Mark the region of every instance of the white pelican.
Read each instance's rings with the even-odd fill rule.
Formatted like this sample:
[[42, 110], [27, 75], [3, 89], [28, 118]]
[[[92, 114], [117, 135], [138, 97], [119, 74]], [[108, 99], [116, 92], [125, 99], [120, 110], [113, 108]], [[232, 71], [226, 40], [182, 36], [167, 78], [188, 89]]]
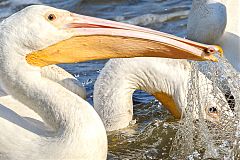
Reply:
[[[191, 70], [191, 67], [186, 60], [173, 60], [156, 58], [158, 59], [150, 58], [146, 59], [142, 58], [135, 58], [133, 59], [122, 59], [110, 60], [105, 66], [95, 84], [94, 91], [94, 107], [102, 119], [107, 131], [117, 130], [128, 126], [132, 119], [133, 113], [132, 95], [135, 90], [140, 89], [145, 91], [155, 96], [176, 118], [180, 118], [182, 108], [186, 107], [187, 83], [189, 79], [189, 74]], [[240, 2], [232, 1], [228, 3], [219, 1], [220, 3], [210, 0], [194, 0], [192, 9], [189, 16], [188, 27], [188, 38], [205, 43], [212, 43], [221, 37], [224, 31], [226, 22], [226, 14], [225, 6], [221, 3], [226, 3], [227, 10], [232, 13], [231, 9], [234, 5], [239, 6]], [[224, 110], [230, 109], [223, 93], [218, 88], [219, 92], [218, 97], [223, 100], [225, 106], [222, 109], [222, 104], [217, 102], [220, 101], [213, 97], [209, 96], [205, 107], [206, 111], [214, 109], [213, 115], [210, 111], [205, 114], [205, 119], [215, 120], [211, 118], [219, 119], [219, 115], [216, 116], [215, 112], [224, 112]], [[239, 46], [239, 39], [234, 39], [234, 48], [230, 43], [232, 42], [227, 31], [230, 30], [235, 33], [239, 28], [238, 22], [236, 19], [234, 23], [229, 22], [226, 29], [226, 32], [222, 38], [224, 41], [221, 43], [228, 53], [227, 57], [233, 52], [240, 53]], [[211, 95], [213, 88], [209, 79], [199, 72], [201, 81], [200, 88], [201, 95]], [[240, 56], [240, 54], [232, 54], [235, 55]], [[235, 49], [235, 51], [231, 51], [231, 49]], [[232, 48], [228, 49], [230, 45]]]
[[[179, 119], [182, 113], [182, 109], [186, 107], [187, 103], [188, 89], [188, 83], [190, 79], [191, 66], [187, 60], [182, 60], [158, 58], [137, 57], [139, 58], [119, 59], [112, 59], [108, 61], [95, 82], [93, 100], [94, 98], [94, 108], [100, 116], [105, 126], [107, 131], [111, 131], [127, 127], [131, 123], [133, 114], [133, 108], [132, 95], [135, 90], [142, 90], [154, 96], [158, 100], [171, 112], [174, 117]], [[199, 71], [199, 82], [198, 86], [199, 89], [202, 113], [205, 119], [214, 122], [219, 122], [220, 118], [226, 115], [231, 116], [232, 112], [223, 93], [217, 88], [213, 86], [211, 81], [203, 74]], [[193, 111], [193, 115], [196, 119], [199, 115], [198, 111]], [[213, 95], [214, 88], [218, 93]]]
[[[0, 23], [0, 80], [3, 92], [11, 97], [14, 101], [7, 103], [2, 103], [3, 96], [0, 100], [0, 159], [17, 159], [22, 160], [28, 159], [32, 160], [39, 159], [106, 159], [107, 153], [107, 140], [105, 128], [100, 118], [91, 105], [81, 98], [57, 82], [61, 78], [56, 78], [52, 75], [45, 74], [40, 67], [61, 63], [67, 63], [80, 62], [88, 60], [123, 57], [148, 56], [152, 56], [174, 58], [183, 58], [199, 60], [217, 60], [212, 54], [218, 51], [222, 51], [220, 47], [201, 44], [175, 37], [170, 35], [147, 29], [130, 25], [84, 16], [79, 15], [66, 11], [40, 5], [38, 6], [30, 6], [11, 16]], [[19, 104], [18, 108], [11, 105]]]
[[219, 44], [224, 49], [225, 56], [237, 71], [240, 71], [240, 23], [238, 11], [240, 10], [240, 0], [194, 0], [193, 3], [192, 8], [189, 15], [187, 28], [188, 38], [189, 39], [204, 43], [211, 44]]

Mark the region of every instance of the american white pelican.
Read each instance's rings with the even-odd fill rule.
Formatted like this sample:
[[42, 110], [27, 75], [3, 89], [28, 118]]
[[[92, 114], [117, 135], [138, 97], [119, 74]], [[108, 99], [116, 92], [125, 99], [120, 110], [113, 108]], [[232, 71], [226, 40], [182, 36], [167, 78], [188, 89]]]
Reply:
[[[140, 89], [145, 91], [155, 96], [176, 118], [180, 118], [182, 108], [186, 107], [187, 83], [190, 78], [189, 75], [191, 68], [187, 61], [183, 60], [156, 59], [152, 58], [145, 59], [143, 58], [136, 58], [132, 59], [122, 59], [110, 60], [103, 69], [95, 84], [94, 91], [94, 107], [102, 119], [107, 131], [117, 130], [128, 126], [132, 119], [133, 113], [132, 95], [135, 90]], [[213, 43], [217, 39], [221, 37], [224, 31], [226, 22], [224, 18], [226, 18], [224, 5], [219, 4], [215, 4], [215, 1], [197, 0], [193, 0], [193, 6], [189, 16], [188, 27], [188, 37], [194, 40], [207, 43]], [[205, 103], [203, 108], [207, 111], [204, 115], [206, 119], [213, 121], [219, 119], [220, 112], [230, 109], [223, 93], [218, 88], [219, 94], [214, 98], [210, 93], [212, 92], [213, 88], [209, 79], [199, 72], [200, 76], [201, 74], [199, 88], [201, 95], [210, 95]], [[218, 98], [222, 99], [224, 106], [223, 108], [222, 103], [218, 103]], [[228, 4], [228, 6], [232, 6], [234, 4]], [[210, 113], [212, 109], [214, 113]], [[215, 112], [219, 112], [217, 116]], [[109, 79], [106, 82], [105, 78]], [[211, 24], [216, 24], [212, 26]]]
[[240, 71], [240, 24], [239, 15], [235, 14], [240, 10], [240, 0], [194, 0], [193, 3], [192, 8], [189, 15], [187, 28], [188, 38], [189, 39], [208, 44], [218, 44], [223, 47], [225, 56], [237, 71]]
[[[187, 107], [188, 83], [191, 77], [191, 66], [187, 60], [182, 60], [158, 58], [137, 57], [139, 58], [123, 59], [112, 59], [108, 61], [95, 82], [93, 100], [94, 98], [94, 108], [100, 116], [105, 126], [107, 131], [111, 131], [127, 127], [131, 123], [133, 114], [133, 108], [132, 95], [135, 90], [142, 90], [152, 95], [164, 105], [172, 114], [176, 118], [180, 118], [182, 113], [181, 110]], [[198, 83], [199, 89], [202, 113], [205, 119], [214, 122], [218, 122], [220, 118], [227, 114], [230, 116], [232, 112], [223, 93], [217, 88], [213, 86], [211, 81], [203, 74], [199, 71], [199, 79]], [[199, 115], [198, 111], [193, 111], [194, 116], [196, 119]], [[217, 95], [213, 95], [214, 88], [217, 92]]]
[[99, 59], [123, 57], [146, 56], [152, 56], [174, 58], [183, 58], [199, 60], [217, 60], [212, 54], [216, 51], [221, 51], [220, 47], [200, 44], [155, 31], [125, 24], [79, 15], [66, 11], [44, 6], [30, 6], [4, 20], [0, 25], [0, 80], [3, 92], [10, 95], [15, 101], [15, 104], [21, 104], [17, 110], [16, 107], [11, 108], [12, 103], [5, 103], [0, 106], [0, 158], [3, 159], [70, 159], [106, 159], [107, 153], [107, 139], [105, 129], [100, 118], [91, 105], [81, 98], [55, 81], [59, 79], [47, 74], [41, 72], [41, 67], [59, 63], [71, 63]]

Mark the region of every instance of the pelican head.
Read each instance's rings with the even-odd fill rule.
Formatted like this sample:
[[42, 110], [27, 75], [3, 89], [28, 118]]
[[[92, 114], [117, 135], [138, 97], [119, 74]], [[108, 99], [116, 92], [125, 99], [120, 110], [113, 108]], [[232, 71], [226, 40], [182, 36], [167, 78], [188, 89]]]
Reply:
[[188, 20], [187, 31], [187, 35], [188, 39], [189, 39], [203, 43], [209, 44], [213, 44], [216, 43], [223, 34], [226, 26], [227, 21], [226, 0], [193, 0], [192, 8], [189, 15]]
[[1, 25], [1, 37], [5, 37], [1, 43], [4, 49], [10, 43], [14, 46], [11, 50], [17, 50], [18, 57], [19, 56], [25, 57], [21, 59], [31, 65], [42, 67], [50, 64], [79, 62], [89, 60], [123, 57], [154, 56], [154, 57], [183, 58], [197, 60], [216, 60], [211, 51], [216, 52], [221, 51], [220, 47], [201, 44], [152, 30], [126, 24], [79, 15], [67, 11], [40, 5], [33, 5], [22, 10], [3, 21]]

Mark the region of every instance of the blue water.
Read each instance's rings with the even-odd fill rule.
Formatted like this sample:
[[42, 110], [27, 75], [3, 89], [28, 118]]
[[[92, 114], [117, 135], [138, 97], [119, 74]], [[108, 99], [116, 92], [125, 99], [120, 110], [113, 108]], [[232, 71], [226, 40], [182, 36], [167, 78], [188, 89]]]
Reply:
[[[4, 0], [0, 0], [0, 20], [25, 7], [31, 4], [44, 4], [69, 10], [81, 14], [119, 21], [132, 22], [135, 24], [184, 37], [186, 34], [187, 14], [191, 6], [191, 0], [81, 0]], [[137, 91], [133, 96], [135, 107], [135, 116], [138, 125], [128, 129], [112, 133], [109, 134], [109, 155], [108, 159], [170, 159], [168, 153], [171, 146], [171, 142], [174, 137], [175, 131], [175, 121], [164, 108], [155, 101], [153, 97], [141, 91]], [[100, 61], [94, 61], [82, 63], [66, 65], [59, 65], [75, 76], [87, 89], [87, 99], [91, 104], [92, 102], [93, 85], [97, 77], [107, 60]]]

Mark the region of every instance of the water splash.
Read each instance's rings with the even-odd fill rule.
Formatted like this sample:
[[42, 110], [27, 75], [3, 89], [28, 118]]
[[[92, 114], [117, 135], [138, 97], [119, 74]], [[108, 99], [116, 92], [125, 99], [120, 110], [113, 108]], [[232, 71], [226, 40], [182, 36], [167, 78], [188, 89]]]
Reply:
[[[239, 75], [227, 61], [227, 60], [223, 58], [218, 63], [206, 62], [196, 63], [198, 62], [192, 62], [193, 69], [191, 73], [191, 78], [189, 82], [189, 88], [187, 100], [188, 104], [184, 111], [184, 115], [180, 122], [179, 128], [172, 146], [170, 155], [174, 159], [195, 159], [205, 159], [209, 158], [218, 159], [230, 159], [239, 158], [239, 122], [239, 100], [240, 86]], [[215, 112], [219, 115], [218, 122], [210, 122], [205, 119], [203, 115], [202, 108], [204, 104], [203, 100], [209, 97], [209, 95], [201, 95], [199, 92], [199, 84], [200, 80], [198, 71], [200, 71], [211, 80], [213, 88], [214, 88], [211, 94], [216, 98], [219, 90], [225, 94], [226, 100], [220, 99], [216, 102], [220, 103], [221, 108]], [[198, 120], [194, 117], [193, 112], [197, 112], [198, 116]], [[227, 108], [223, 107], [227, 105]]]

